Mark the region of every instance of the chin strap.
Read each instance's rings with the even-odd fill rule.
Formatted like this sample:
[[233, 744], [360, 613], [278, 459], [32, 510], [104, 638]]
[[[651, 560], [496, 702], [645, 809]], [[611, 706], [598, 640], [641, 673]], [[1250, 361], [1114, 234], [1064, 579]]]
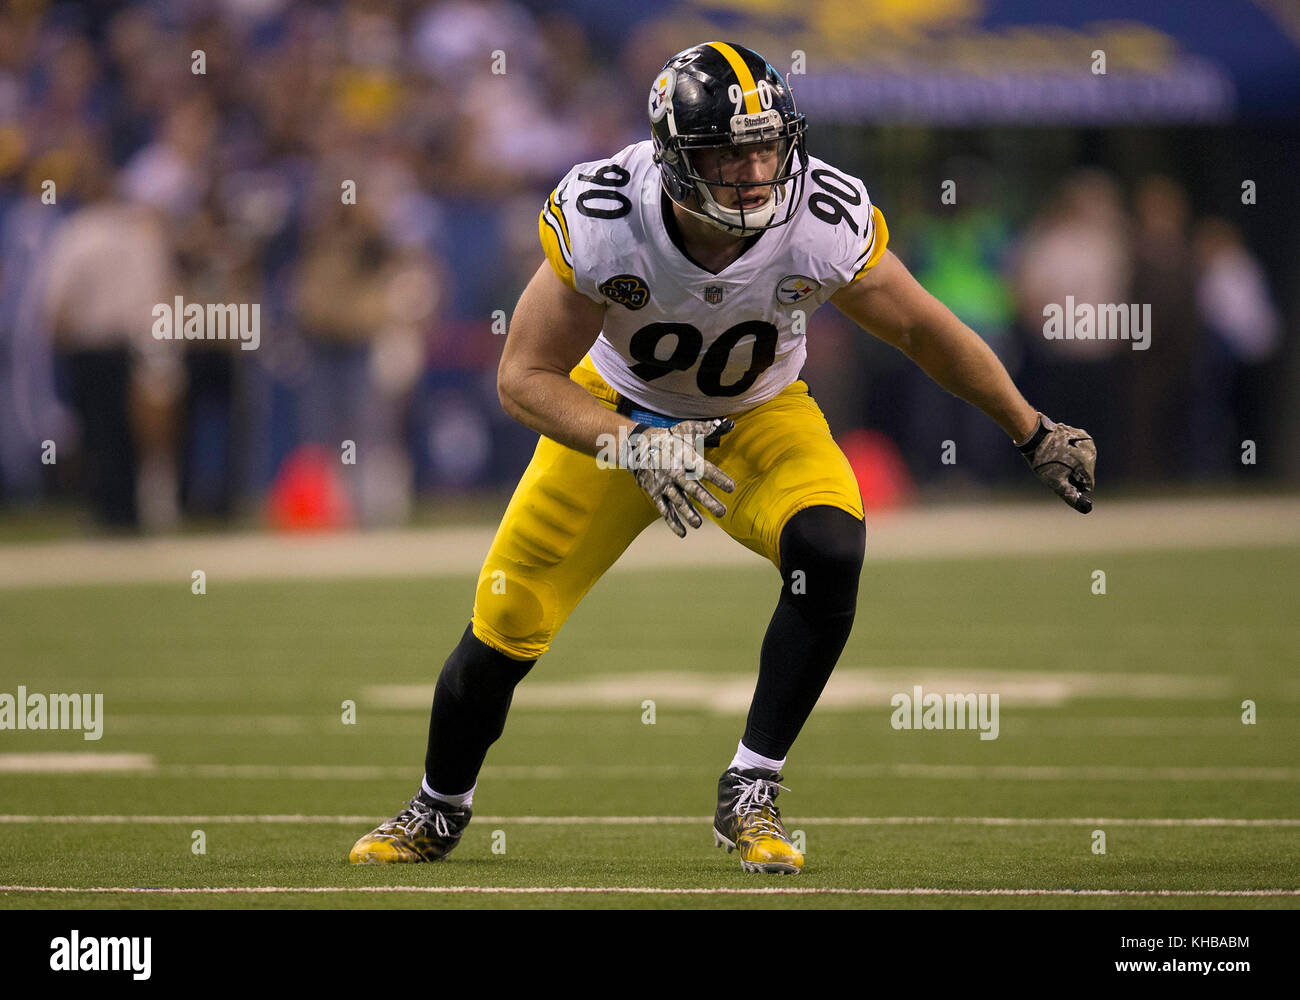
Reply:
[[775, 192], [765, 205], [743, 213], [743, 217], [746, 221], [757, 220], [757, 225], [740, 225], [742, 214], [739, 210], [725, 209], [708, 193], [696, 194], [702, 201], [706, 196], [718, 212], [735, 216], [736, 222], [730, 223], [719, 217], [677, 203], [684, 211], [705, 222], [734, 236], [751, 236], [767, 227], [777, 208], [777, 202]]

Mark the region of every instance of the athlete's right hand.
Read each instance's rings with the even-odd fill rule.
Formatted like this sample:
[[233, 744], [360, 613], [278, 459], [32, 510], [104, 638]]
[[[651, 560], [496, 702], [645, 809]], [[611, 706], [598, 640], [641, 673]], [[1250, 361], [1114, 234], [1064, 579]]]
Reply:
[[650, 427], [639, 423], [620, 445], [620, 465], [631, 472], [642, 489], [650, 498], [670, 528], [680, 537], [686, 537], [688, 527], [699, 528], [704, 521], [690, 500], [696, 500], [715, 517], [724, 517], [727, 508], [702, 486], [702, 481], [708, 481], [729, 494], [735, 487], [733, 480], [702, 456], [704, 449], [718, 444], [721, 436], [735, 427], [730, 417], [706, 420], [682, 421], [668, 428]]

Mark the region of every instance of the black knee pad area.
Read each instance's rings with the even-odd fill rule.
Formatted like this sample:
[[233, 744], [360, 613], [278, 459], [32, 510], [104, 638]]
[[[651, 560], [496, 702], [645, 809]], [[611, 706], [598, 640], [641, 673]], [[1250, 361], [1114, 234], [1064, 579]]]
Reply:
[[472, 625], [467, 628], [460, 641], [446, 661], [437, 681], [437, 686], [463, 705], [498, 705], [503, 698], [508, 698], [515, 687], [529, 671], [536, 660], [519, 661], [507, 656], [486, 645], [473, 634]]
[[831, 506], [815, 506], [799, 511], [787, 523], [780, 537], [781, 569], [783, 580], [782, 600], [795, 604], [806, 617], [817, 617], [851, 614], [856, 610], [858, 584], [865, 551], [865, 523], [846, 511]]

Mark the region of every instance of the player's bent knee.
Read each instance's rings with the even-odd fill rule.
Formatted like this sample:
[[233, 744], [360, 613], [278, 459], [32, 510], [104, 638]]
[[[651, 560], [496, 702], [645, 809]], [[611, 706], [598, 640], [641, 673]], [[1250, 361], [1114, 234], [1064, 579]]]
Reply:
[[476, 610], [471, 625], [475, 637], [486, 646], [515, 660], [536, 660], [548, 650], [554, 635], [552, 631], [538, 630], [522, 635], [514, 636], [505, 633], [495, 626], [491, 616], [482, 616]]
[[530, 660], [538, 658], [548, 649], [557, 628], [558, 598], [550, 584], [505, 570], [485, 567], [480, 579], [476, 594], [472, 624], [474, 635], [487, 646], [517, 660]]
[[858, 584], [865, 551], [865, 522], [838, 507], [814, 506], [800, 511], [791, 517], [782, 530], [780, 544], [783, 593], [787, 598], [796, 598], [807, 613], [817, 615], [852, 614], [856, 607]]

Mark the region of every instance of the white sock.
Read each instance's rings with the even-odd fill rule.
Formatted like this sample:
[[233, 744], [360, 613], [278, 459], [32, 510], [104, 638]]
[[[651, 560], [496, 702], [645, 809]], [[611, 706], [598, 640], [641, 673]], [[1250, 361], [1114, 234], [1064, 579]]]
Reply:
[[747, 748], [741, 740], [738, 744], [737, 752], [730, 766], [742, 770], [748, 770], [759, 769], [771, 771], [780, 771], [786, 763], [786, 757], [779, 760], [764, 757]]
[[461, 808], [471, 808], [476, 785], [466, 792], [458, 795], [449, 795], [436, 792], [428, 785], [427, 778], [422, 778], [421, 786], [425, 795], [436, 800]]

